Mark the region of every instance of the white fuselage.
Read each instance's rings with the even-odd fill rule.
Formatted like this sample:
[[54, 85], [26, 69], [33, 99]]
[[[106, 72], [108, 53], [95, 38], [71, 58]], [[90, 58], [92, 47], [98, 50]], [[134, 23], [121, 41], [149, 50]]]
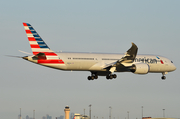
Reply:
[[[93, 53], [66, 53], [60, 52], [62, 53], [56, 53], [59, 59], [61, 59], [64, 63], [59, 64], [45, 63], [38, 63], [38, 61], [36, 60], [32, 60], [31, 56], [28, 57], [28, 60], [41, 65], [47, 66], [53, 68], [64, 70], [86, 71], [106, 71], [106, 69], [105, 68], [116, 62], [121, 59], [124, 55], [125, 54], [111, 54]], [[149, 65], [149, 72], [159, 73], [166, 72], [174, 71], [176, 68], [172, 61], [164, 57], [156, 55], [137, 55], [133, 63], [123, 63], [124, 66], [129, 67], [127, 66], [132, 66], [132, 64], [139, 63], [144, 63]], [[115, 70], [115, 72], [121, 72], [127, 71], [122, 69], [123, 70]], [[47, 60], [51, 60], [53, 58], [49, 56]]]
[[45, 66], [57, 69], [64, 70], [86, 71], [90, 71], [92, 76], [88, 76], [88, 80], [93, 80], [98, 78], [98, 76], [104, 76], [108, 79], [116, 78], [117, 76], [116, 74], [112, 74], [112, 73], [117, 72], [131, 72], [137, 74], [146, 74], [150, 72], [158, 73], [162, 73], [163, 74], [162, 79], [166, 79], [164, 75], [168, 72], [174, 71], [176, 68], [172, 62], [168, 59], [164, 57], [155, 55], [137, 55], [138, 49], [138, 47], [133, 42], [131, 47], [125, 54], [114, 54], [92, 53], [71, 53], [63, 52], [57, 53], [51, 50], [35, 30], [29, 23], [23, 23], [31, 49], [32, 49], [33, 56], [29, 56], [21, 57], [24, 59]]

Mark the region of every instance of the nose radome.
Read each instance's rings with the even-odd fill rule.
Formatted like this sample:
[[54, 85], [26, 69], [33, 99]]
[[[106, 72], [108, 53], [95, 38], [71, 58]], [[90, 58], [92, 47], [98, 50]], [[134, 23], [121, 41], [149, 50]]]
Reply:
[[176, 67], [173, 63], [173, 71], [176, 70]]

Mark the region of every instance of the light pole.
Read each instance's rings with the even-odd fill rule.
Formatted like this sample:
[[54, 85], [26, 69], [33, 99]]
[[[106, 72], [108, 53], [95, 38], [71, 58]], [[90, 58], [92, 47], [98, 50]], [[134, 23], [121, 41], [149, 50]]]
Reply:
[[90, 103], [89, 108], [89, 115], [90, 119], [91, 119], [91, 107], [92, 105]]
[[33, 110], [33, 119], [35, 119], [35, 110]]
[[128, 119], [129, 119], [129, 111], [127, 111], [128, 115]]
[[143, 105], [142, 107], [142, 119], [143, 119]]
[[165, 119], [165, 109], [163, 109], [163, 116]]
[[112, 107], [110, 105], [109, 110], [110, 108], [109, 119], [111, 119], [111, 114], [112, 112], [111, 111]]
[[20, 110], [20, 119], [22, 119], [21, 114], [21, 107]]

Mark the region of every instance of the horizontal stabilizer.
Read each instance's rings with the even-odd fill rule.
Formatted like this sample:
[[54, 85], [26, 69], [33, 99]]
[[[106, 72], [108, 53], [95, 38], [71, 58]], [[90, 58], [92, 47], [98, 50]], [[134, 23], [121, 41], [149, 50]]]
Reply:
[[29, 55], [33, 55], [34, 54], [23, 51], [20, 50], [18, 51]]
[[31, 58], [34, 60], [46, 60], [47, 59], [45, 54], [43, 53], [39, 53]]

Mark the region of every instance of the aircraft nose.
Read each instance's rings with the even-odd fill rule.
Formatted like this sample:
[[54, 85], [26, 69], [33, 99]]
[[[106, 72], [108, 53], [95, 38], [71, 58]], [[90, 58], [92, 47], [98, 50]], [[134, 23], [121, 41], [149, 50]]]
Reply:
[[172, 66], [172, 71], [176, 70], [176, 67], [173, 63]]
[[176, 66], [174, 64], [173, 69], [173, 71], [176, 70]]
[[22, 57], [23, 59], [28, 60], [28, 56], [24, 56], [26, 57]]

